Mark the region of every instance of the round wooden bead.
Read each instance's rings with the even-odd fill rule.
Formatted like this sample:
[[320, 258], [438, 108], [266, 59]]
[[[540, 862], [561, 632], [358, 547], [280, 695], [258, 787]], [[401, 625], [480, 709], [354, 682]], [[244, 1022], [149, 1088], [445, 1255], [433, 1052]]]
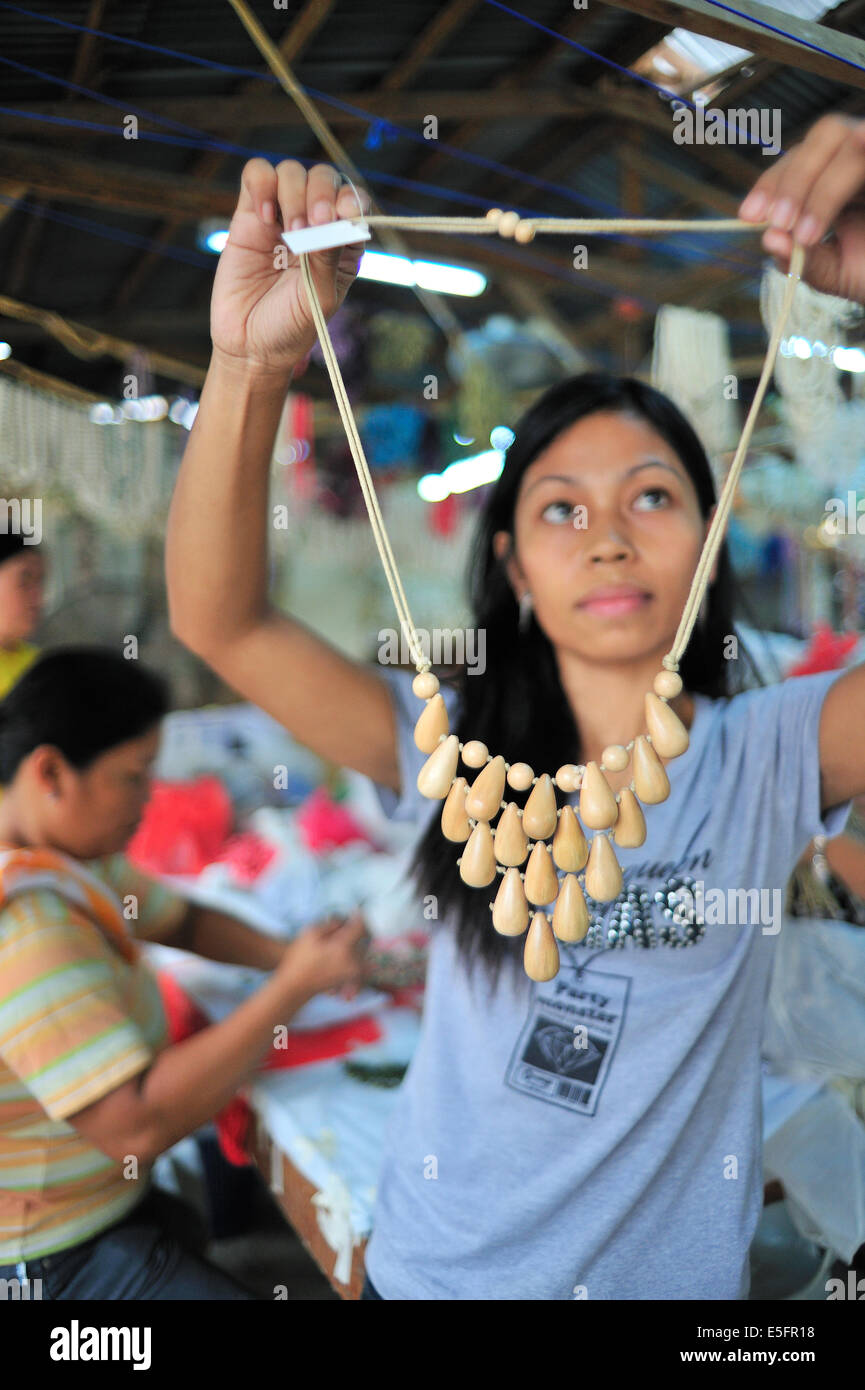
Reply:
[[624, 770], [629, 760], [629, 752], [623, 745], [610, 745], [603, 750], [601, 760], [605, 770], [616, 772]]
[[653, 683], [653, 689], [658, 696], [668, 699], [674, 698], [681, 693], [683, 684], [681, 676], [676, 672], [664, 669], [655, 676]]
[[533, 916], [524, 947], [524, 969], [529, 978], [538, 982], [545, 982], [555, 977], [559, 968], [559, 953], [550, 924], [544, 912], [538, 910]]
[[498, 221], [497, 229], [500, 236], [507, 238], [513, 237], [520, 221], [519, 214], [514, 211], [504, 211]]
[[479, 740], [472, 740], [464, 744], [462, 751], [463, 762], [468, 766], [474, 768], [480, 768], [487, 762], [488, 756], [487, 746]]
[[517, 243], [524, 244], [530, 243], [535, 238], [535, 227], [531, 222], [521, 218], [514, 232], [514, 238]]
[[572, 764], [565, 764], [556, 771], [555, 778], [555, 782], [560, 789], [568, 793], [574, 792], [577, 788], [577, 784], [579, 776], [579, 771], [576, 765]]
[[428, 699], [437, 693], [440, 689], [438, 678], [430, 671], [417, 674], [414, 678], [412, 684], [413, 693], [419, 698]]
[[524, 762], [518, 762], [511, 765], [507, 773], [507, 783], [513, 790], [520, 791], [526, 790], [531, 786], [534, 779], [534, 774], [532, 768]]
[[502, 209], [493, 207], [487, 210], [485, 214], [486, 219], [492, 222], [496, 223], [502, 215]]
[[503, 935], [514, 936], [521, 935], [527, 928], [529, 917], [529, 909], [522, 882], [517, 867], [511, 867], [506, 870], [493, 905], [493, 924], [496, 931]]

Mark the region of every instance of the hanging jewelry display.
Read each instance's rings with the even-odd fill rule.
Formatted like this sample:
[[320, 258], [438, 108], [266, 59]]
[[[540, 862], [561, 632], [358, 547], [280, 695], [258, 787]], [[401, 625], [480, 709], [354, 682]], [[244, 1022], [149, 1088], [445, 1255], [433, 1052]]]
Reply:
[[[590, 916], [589, 904], [609, 903], [622, 893], [623, 875], [613, 847], [638, 848], [646, 838], [643, 808], [665, 801], [671, 788], [663, 759], [675, 759], [689, 747], [689, 734], [670, 703], [683, 691], [678, 666], [696, 622], [726, 525], [735, 491], [803, 265], [804, 249], [794, 244], [784, 298], [770, 341], [757, 387], [694, 576], [676, 636], [644, 700], [645, 729], [628, 742], [604, 748], [600, 762], [562, 765], [552, 774], [519, 762], [512, 763], [477, 739], [461, 742], [452, 731], [439, 683], [424, 655], [407, 603], [353, 415], [304, 250], [298, 256], [307, 295], [395, 607], [417, 670], [411, 689], [424, 704], [414, 731], [415, 744], [427, 757], [417, 777], [417, 789], [427, 798], [442, 801], [441, 833], [461, 850], [457, 862], [463, 883], [489, 892], [493, 928], [504, 936], [524, 936], [524, 971], [535, 981], [548, 981], [559, 971], [559, 943], [618, 944], [629, 936], [657, 937], [669, 944], [691, 944], [701, 933], [703, 924], [686, 916], [671, 898], [686, 881], [666, 886], [659, 906], [664, 924], [656, 930], [646, 894], [630, 888], [613, 914], [604, 943], [598, 918]], [[345, 243], [368, 235], [368, 227], [386, 225], [444, 232], [497, 233], [525, 245], [538, 232], [582, 232], [708, 230], [755, 232], [763, 228], [733, 219], [693, 223], [622, 219], [521, 219], [517, 213], [491, 209], [486, 218], [359, 218], [346, 225]], [[630, 766], [631, 782], [614, 794], [605, 774], [622, 772]], [[556, 789], [578, 798], [577, 808], [557, 805]], [[522, 809], [509, 796], [510, 791], [529, 794]]]

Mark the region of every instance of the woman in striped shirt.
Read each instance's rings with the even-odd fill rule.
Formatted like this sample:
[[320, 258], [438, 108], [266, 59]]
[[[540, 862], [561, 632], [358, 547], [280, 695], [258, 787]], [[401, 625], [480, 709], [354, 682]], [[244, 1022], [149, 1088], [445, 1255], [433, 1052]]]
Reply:
[[[41, 657], [0, 704], [0, 781], [7, 789], [0, 806], [0, 1280], [41, 1281], [42, 1298], [87, 1299], [246, 1298], [244, 1291], [181, 1244], [168, 1229], [164, 1199], [150, 1189], [149, 1174], [156, 1156], [212, 1118], [251, 1075], [272, 1041], [274, 1027], [284, 1023], [315, 993], [352, 984], [360, 977], [361, 922], [315, 925], [287, 946], [220, 913], [191, 905], [135, 871], [121, 852], [141, 819], [167, 697], [162, 682], [137, 664], [99, 649], [69, 648]], [[155, 978], [140, 961], [136, 938], [179, 946], [216, 960], [273, 971], [259, 991], [224, 1020], [171, 1047]]]

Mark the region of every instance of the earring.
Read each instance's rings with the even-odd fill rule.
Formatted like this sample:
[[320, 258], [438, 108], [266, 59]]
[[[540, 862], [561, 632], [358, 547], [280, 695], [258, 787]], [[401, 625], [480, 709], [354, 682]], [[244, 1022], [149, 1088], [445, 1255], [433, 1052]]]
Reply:
[[520, 598], [519, 603], [519, 612], [518, 627], [519, 631], [524, 633], [528, 628], [531, 620], [531, 616], [533, 608], [533, 601], [530, 591], [525, 591]]

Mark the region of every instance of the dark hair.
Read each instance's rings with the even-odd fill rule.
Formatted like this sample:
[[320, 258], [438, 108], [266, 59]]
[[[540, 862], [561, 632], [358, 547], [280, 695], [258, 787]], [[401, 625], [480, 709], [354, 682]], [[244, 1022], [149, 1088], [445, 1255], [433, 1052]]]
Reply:
[[[552, 770], [567, 762], [580, 762], [580, 733], [561, 683], [552, 645], [533, 617], [524, 633], [518, 630], [518, 608], [503, 561], [496, 558], [492, 540], [497, 531], [512, 532], [519, 486], [529, 465], [562, 432], [583, 417], [604, 410], [638, 417], [648, 423], [675, 451], [694, 484], [702, 517], [707, 517], [717, 497], [705, 449], [687, 419], [665, 395], [633, 378], [589, 371], [554, 385], [532, 405], [517, 424], [501, 475], [491, 489], [479, 519], [468, 576], [474, 624], [486, 633], [486, 666], [483, 674], [440, 676], [442, 683], [460, 691], [461, 703], [456, 732], [461, 740], [478, 739], [511, 762], [525, 761], [535, 769]], [[480, 959], [493, 986], [506, 959], [518, 961], [523, 941], [502, 937], [492, 926], [489, 902], [497, 884], [486, 893], [463, 884], [456, 863], [460, 848], [442, 835], [439, 813], [433, 815], [412, 856], [411, 875], [423, 893], [436, 893], [439, 917], [455, 913], [458, 951], [470, 972]], [[695, 627], [680, 665], [684, 688], [717, 699], [731, 694], [729, 670], [738, 663], [724, 659], [724, 640], [733, 633], [734, 584], [726, 543], [719, 548], [716, 580], [707, 591], [707, 619]], [[739, 651], [751, 668], [753, 682], [762, 682], [740, 640]], [[537, 690], [544, 690], [543, 708], [538, 708]], [[557, 791], [558, 805], [567, 799]]]
[[27, 543], [22, 534], [8, 530], [0, 531], [0, 566], [6, 561], [17, 557], [21, 554], [31, 550], [38, 551], [40, 546]]
[[25, 672], [0, 703], [0, 784], [10, 784], [22, 760], [39, 746], [48, 744], [58, 748], [68, 763], [79, 771], [88, 767], [97, 757], [123, 742], [136, 738], [156, 726], [169, 708], [169, 689], [160, 676], [109, 650], [97, 647], [80, 646], [57, 649], [41, 657]]

